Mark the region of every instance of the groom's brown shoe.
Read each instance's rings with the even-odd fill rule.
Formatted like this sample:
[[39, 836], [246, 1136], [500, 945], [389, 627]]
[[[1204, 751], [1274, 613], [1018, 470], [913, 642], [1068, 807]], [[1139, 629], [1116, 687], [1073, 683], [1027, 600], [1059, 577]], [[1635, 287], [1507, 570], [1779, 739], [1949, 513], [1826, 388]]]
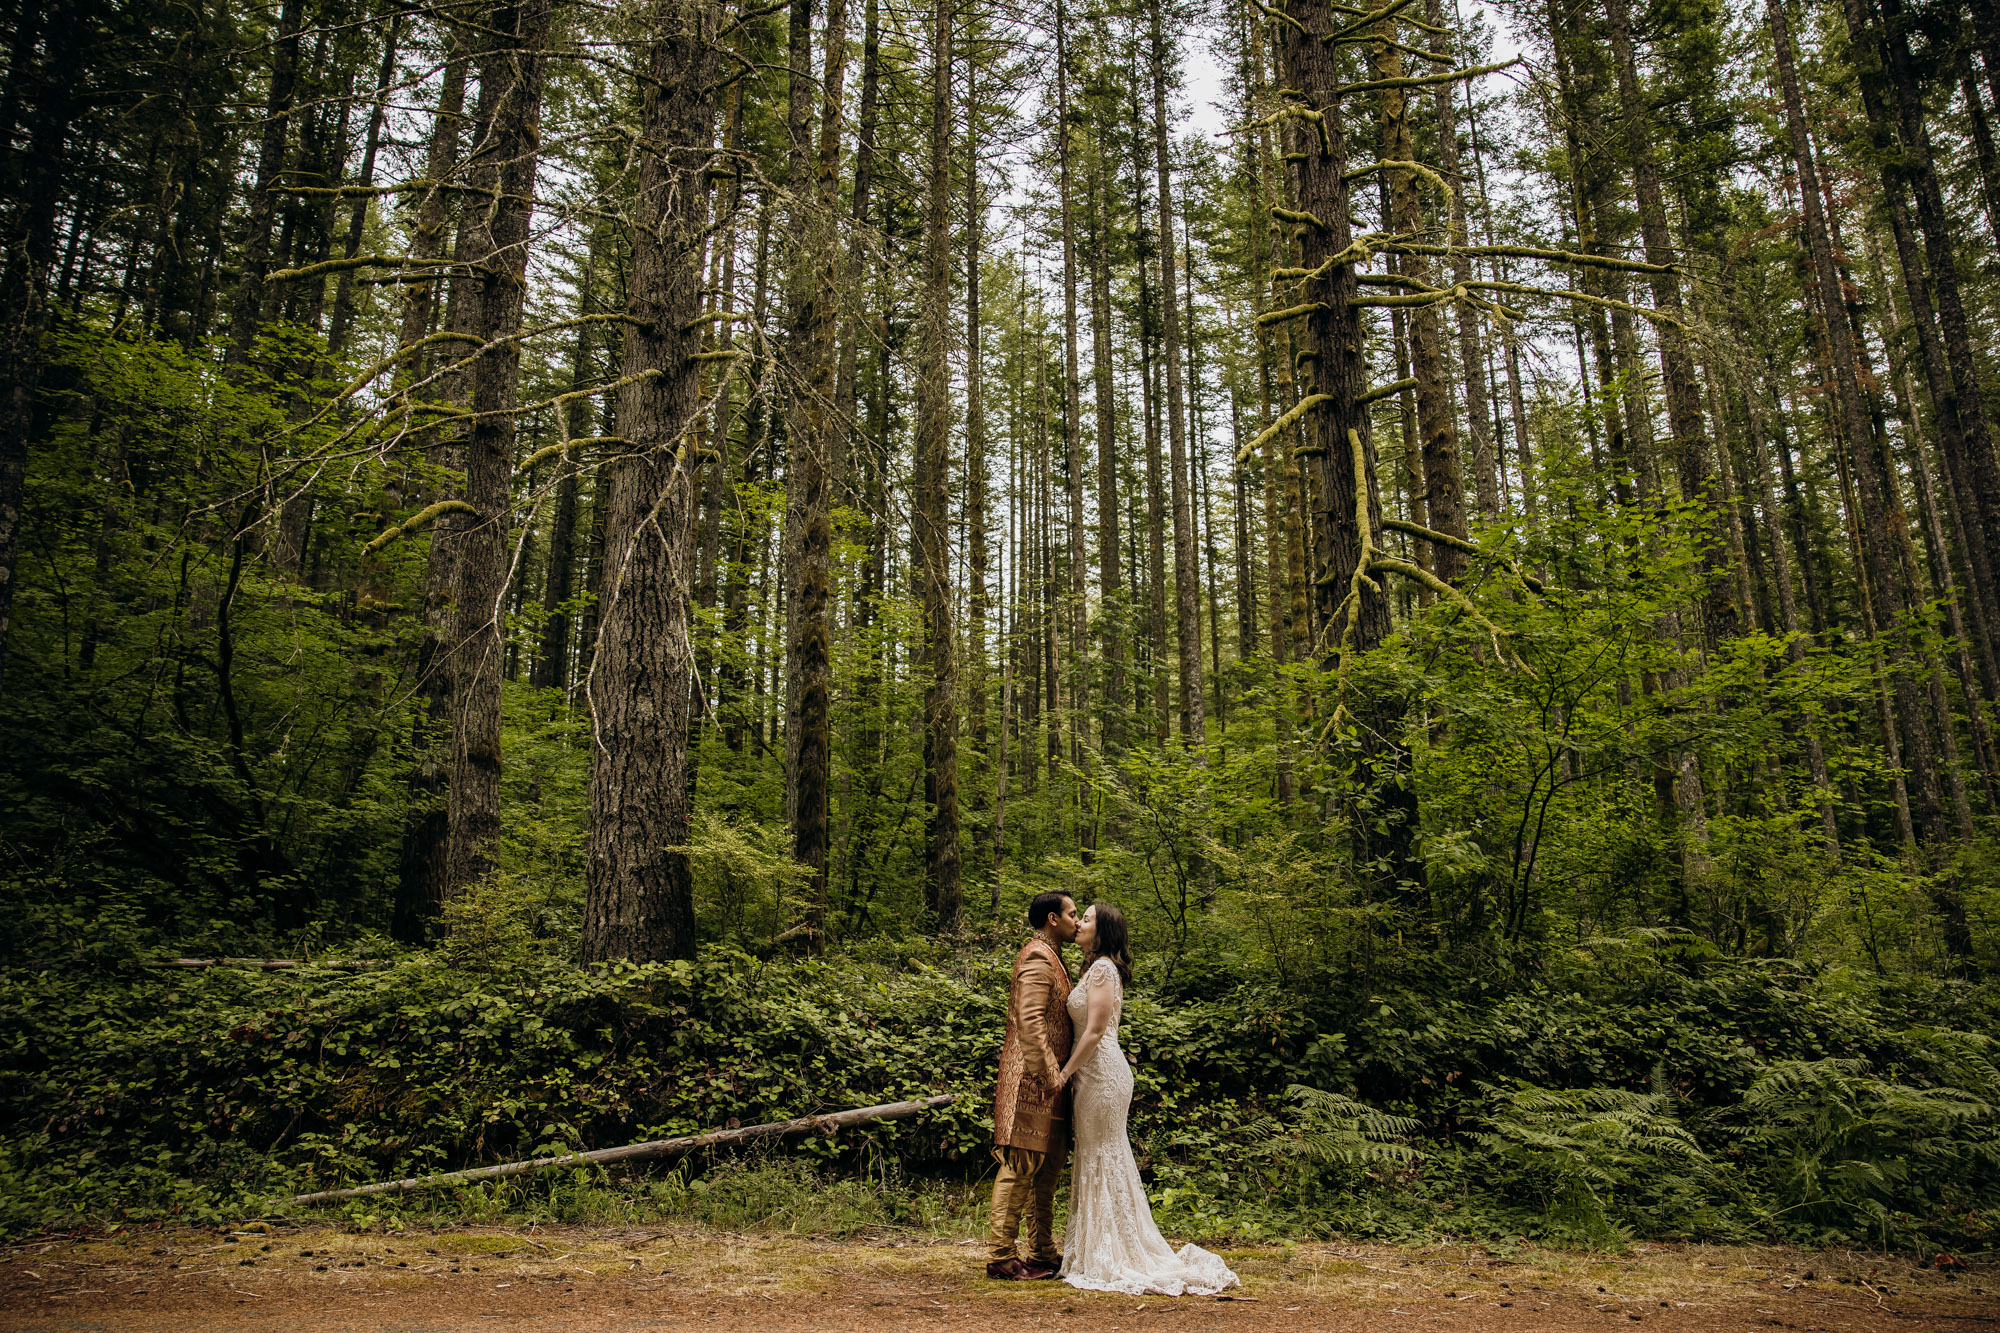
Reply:
[[986, 1268], [986, 1274], [989, 1279], [1023, 1281], [1037, 1279], [1045, 1275], [1040, 1269], [1018, 1258], [990, 1261]]
[[1032, 1279], [1041, 1280], [1053, 1278], [1059, 1275], [1064, 1261], [1062, 1256], [1058, 1254], [1047, 1258], [1032, 1258], [1022, 1262]]

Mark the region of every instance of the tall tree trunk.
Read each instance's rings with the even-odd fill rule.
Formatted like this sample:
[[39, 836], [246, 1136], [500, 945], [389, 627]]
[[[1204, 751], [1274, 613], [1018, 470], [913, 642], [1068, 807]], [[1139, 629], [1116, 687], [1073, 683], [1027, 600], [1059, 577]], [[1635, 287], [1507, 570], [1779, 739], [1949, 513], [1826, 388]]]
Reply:
[[[1299, 217], [1300, 267], [1311, 275], [1294, 288], [1306, 309], [1296, 323], [1317, 404], [1302, 418], [1300, 451], [1311, 458], [1323, 504], [1313, 516], [1312, 585], [1327, 629], [1328, 661], [1339, 668], [1383, 642], [1390, 628], [1390, 606], [1377, 578], [1372, 585], [1353, 578], [1381, 530], [1381, 507], [1367, 410], [1361, 401], [1369, 376], [1358, 310], [1356, 276], [1352, 263], [1327, 265], [1352, 243], [1347, 151], [1337, 55], [1322, 40], [1344, 23], [1328, 0], [1294, 0], [1289, 11], [1296, 22], [1278, 28], [1281, 84], [1302, 94], [1301, 106], [1318, 116], [1293, 135], [1299, 150], [1288, 154], [1290, 193]], [[1353, 780], [1375, 796], [1374, 806], [1351, 819], [1359, 863], [1385, 866], [1391, 893], [1404, 897], [1403, 885], [1423, 885], [1422, 865], [1412, 853], [1417, 811], [1412, 787], [1394, 778], [1394, 739], [1402, 727], [1398, 709], [1378, 704], [1371, 711]], [[1439, 499], [1434, 474], [1432, 501]]]
[[[49, 312], [48, 289], [55, 253], [55, 216], [62, 197], [67, 147], [82, 56], [85, 16], [78, 8], [57, 0], [46, 13], [43, 53], [32, 74], [16, 62], [8, 71], [13, 97], [28, 93], [34, 97], [26, 148], [14, 177], [21, 193], [7, 204], [7, 232], [0, 240], [0, 670], [4, 672], [16, 586], [29, 445], [44, 359], [42, 345]], [[10, 143], [14, 127], [11, 116], [0, 132]], [[26, 11], [19, 22], [31, 24]]]
[[1884, 628], [1890, 633], [1891, 686], [1915, 799], [1915, 815], [1926, 842], [1948, 837], [1929, 732], [1919, 694], [1918, 666], [1902, 647], [1908, 610], [1892, 524], [1902, 520], [1901, 505], [1891, 505], [1873, 457], [1874, 425], [1863, 397], [1860, 368], [1826, 217], [1821, 206], [1820, 186], [1793, 63], [1789, 27], [1780, 0], [1767, 0], [1767, 17], [1773, 36], [1791, 146], [1799, 172], [1805, 236], [1814, 272], [1814, 285], [1834, 378], [1839, 428], [1850, 452], [1869, 591]]
[[[1647, 105], [1639, 83], [1627, 0], [1605, 0], [1613, 59], [1647, 263], [1663, 267], [1649, 276], [1654, 308], [1675, 322], [1681, 319], [1681, 289], [1677, 272], [1668, 268], [1675, 260]], [[1674, 439], [1682, 495], [1708, 522], [1722, 522], [1721, 497], [1716, 494], [1698, 382], [1687, 336], [1678, 323], [1659, 322], [1655, 330], [1670, 427]], [[1724, 558], [1725, 547], [1710, 539], [1702, 552], [1708, 588], [1703, 603], [1703, 635], [1711, 650], [1737, 635], [1739, 624]]]
[[466, 499], [476, 513], [459, 536], [452, 599], [455, 609], [451, 779], [448, 803], [450, 850], [444, 890], [452, 896], [492, 873], [500, 829], [501, 705], [504, 606], [520, 348], [531, 216], [540, 155], [539, 131], [548, 39], [555, 0], [523, 0], [489, 10], [490, 44], [480, 62], [480, 132], [467, 166], [467, 185], [497, 198], [490, 208], [469, 210], [458, 257], [479, 276], [466, 282], [470, 331], [487, 349], [471, 364], [468, 403], [473, 415], [463, 440]]
[[582, 951], [585, 961], [693, 958], [696, 944], [691, 875], [686, 852], [691, 802], [687, 771], [690, 713], [689, 603], [695, 555], [697, 439], [703, 322], [699, 320], [715, 99], [717, 8], [711, 1], [657, 0], [650, 17], [627, 299], [624, 373], [650, 376], [624, 386], [617, 416], [627, 444], [600, 486], [606, 517], [606, 562], [598, 647], [590, 680], [593, 739]]
[[1121, 591], [1123, 586], [1120, 552], [1120, 514], [1116, 425], [1117, 409], [1111, 347], [1111, 305], [1109, 293], [1110, 243], [1103, 176], [1104, 148], [1100, 138], [1091, 152], [1088, 188], [1091, 223], [1090, 265], [1091, 272], [1093, 391], [1096, 432], [1099, 587], [1106, 683], [1103, 705], [1103, 744], [1114, 755], [1124, 746], [1123, 712], [1125, 708], [1124, 649], [1123, 625], [1127, 610]]
[[[1151, 684], [1151, 708], [1155, 743], [1165, 746], [1170, 730], [1169, 669], [1167, 662], [1166, 561], [1166, 467], [1162, 458], [1160, 373], [1155, 348], [1160, 332], [1160, 302], [1152, 259], [1158, 247], [1147, 243], [1145, 171], [1144, 152], [1134, 151], [1134, 220], [1140, 313], [1139, 360], [1145, 428], [1146, 535], [1147, 667]], [[1140, 137], [1141, 118], [1135, 83], [1131, 108], [1135, 147], [1144, 141]]]
[[[1485, 379], [1486, 356], [1480, 333], [1480, 313], [1468, 302], [1457, 302], [1456, 313], [1461, 376], [1465, 387], [1464, 405], [1472, 447], [1472, 471], [1475, 506], [1482, 520], [1492, 522], [1500, 515], [1499, 474]], [[1433, 93], [1442, 172], [1454, 187], [1449, 206], [1449, 241], [1460, 248], [1468, 244], [1465, 196], [1469, 181], [1463, 169], [1456, 111], [1457, 85], [1438, 84]], [[1462, 284], [1474, 280], [1471, 258], [1461, 252], [1453, 257], [1453, 281]], [[1432, 34], [1432, 50], [1442, 57], [1450, 56], [1451, 38], [1442, 31]], [[1427, 0], [1428, 22], [1441, 30], [1445, 23], [1440, 0]]]
[[923, 625], [923, 664], [929, 676], [924, 697], [926, 797], [928, 803], [926, 898], [934, 929], [943, 935], [958, 931], [961, 917], [961, 862], [957, 781], [957, 731], [955, 629], [952, 623], [947, 490], [950, 448], [949, 353], [950, 254], [950, 173], [952, 8], [947, 0], [933, 0], [929, 138], [918, 368], [914, 527]]
[[[1844, 10], [1853, 41], [1859, 83], [1883, 177], [1885, 197], [1937, 416], [1940, 448], [1966, 510], [1963, 536], [1970, 580], [1984, 606], [1990, 657], [2000, 653], [2000, 571], [2000, 478], [1972, 338], [1961, 295], [1952, 225], [1945, 209], [1907, 39], [1900, 26], [1901, 0], [1883, 0], [1883, 28], [1874, 27], [1861, 0], [1845, 0]], [[1914, 198], [1924, 254], [1919, 259], [1902, 205], [1906, 197]], [[1893, 127], [1886, 100], [1894, 100]], [[1936, 335], [1931, 323], [1935, 297]], [[1893, 147], [1900, 134], [1901, 152]]]
[[272, 228], [277, 202], [276, 190], [284, 173], [287, 141], [296, 86], [302, 0], [285, 0], [271, 48], [271, 68], [254, 182], [249, 202], [248, 230], [242, 270], [232, 309], [228, 363], [235, 366], [247, 361], [262, 321], [265, 276], [270, 270]]
[[[1065, 600], [1065, 616], [1070, 662], [1069, 702], [1072, 764], [1081, 765], [1088, 714], [1088, 662], [1086, 632], [1086, 565], [1077, 272], [1078, 264], [1071, 155], [1072, 126], [1069, 102], [1069, 55], [1066, 0], [1056, 0], [1058, 193], [1062, 246], [1064, 305], [1064, 429], [1067, 511], [1068, 581]], [[1094, 833], [1091, 823], [1079, 819], [1079, 832], [1087, 855]]]
[[1172, 503], [1178, 661], [1178, 719], [1182, 740], [1198, 750], [1206, 743], [1200, 617], [1201, 582], [1190, 483], [1188, 434], [1176, 260], [1176, 218], [1171, 183], [1171, 164], [1166, 105], [1167, 42], [1163, 27], [1162, 0], [1151, 0], [1150, 21], [1153, 144], [1157, 170], [1161, 324], [1163, 333]]
[[[1412, 372], [1416, 380], [1417, 420], [1421, 437], [1428, 525], [1439, 532], [1462, 539], [1469, 536], [1456, 429], [1437, 306], [1424, 304], [1409, 311]], [[1409, 112], [1409, 95], [1402, 88], [1387, 88], [1378, 95], [1382, 158], [1407, 163], [1416, 159]], [[1404, 167], [1387, 172], [1391, 231], [1413, 236], [1426, 230], [1416, 173]], [[1396, 26], [1389, 23], [1374, 50], [1377, 76], [1385, 81], [1405, 78], [1402, 51], [1392, 38]], [[1448, 583], [1458, 584], [1468, 568], [1468, 555], [1453, 546], [1440, 545], [1431, 552], [1436, 575]], [[1401, 255], [1398, 270], [1421, 288], [1432, 285], [1429, 262], [1422, 255]]]
[[[966, 628], [969, 731], [979, 775], [987, 770], [987, 628], [989, 607], [988, 574], [988, 477], [985, 409], [982, 378], [981, 282], [983, 205], [980, 190], [977, 87], [977, 63], [967, 61], [966, 208], [966, 494], [965, 503], [969, 590]], [[981, 788], [975, 779], [973, 824], [977, 828]]]
[[[445, 807], [449, 784], [448, 747], [454, 662], [447, 648], [451, 623], [450, 599], [462, 520], [451, 513], [432, 523], [422, 585], [423, 625], [413, 673], [416, 702], [407, 815], [391, 934], [409, 944], [424, 939], [445, 898], [450, 829]], [[457, 34], [450, 34], [426, 159], [426, 179], [432, 182], [418, 202], [409, 253], [419, 261], [437, 260], [444, 252], [451, 211], [444, 180], [456, 173], [469, 59]], [[403, 402], [429, 382], [433, 361], [423, 345], [437, 314], [438, 281], [417, 281], [408, 287], [398, 338], [400, 362], [391, 384]], [[435, 427], [416, 433], [430, 469], [438, 474], [453, 471], [458, 452], [451, 436]], [[433, 386], [426, 398], [444, 396]]]
[[[389, 91], [394, 79], [399, 37], [404, 16], [400, 11], [391, 17], [388, 32], [384, 39], [382, 59], [365, 134], [362, 161], [355, 184], [365, 191], [372, 187]], [[329, 357], [337, 357], [344, 347], [352, 317], [355, 274], [352, 269], [341, 272], [328, 332], [327, 347]], [[343, 258], [352, 259], [359, 254], [370, 200], [365, 193], [356, 198], [350, 208], [347, 231], [343, 243]]]
[[834, 222], [839, 180], [839, 116], [845, 65], [846, 0], [830, 0], [824, 78], [825, 111], [817, 154], [811, 141], [811, 0], [792, 0], [789, 132], [795, 254], [790, 286], [787, 476], [788, 529], [793, 537], [788, 668], [795, 678], [797, 706], [786, 742], [792, 759], [794, 857], [810, 871], [803, 925], [811, 950], [823, 948], [830, 840], [831, 686], [831, 406], [836, 383], [835, 341], [840, 257]]

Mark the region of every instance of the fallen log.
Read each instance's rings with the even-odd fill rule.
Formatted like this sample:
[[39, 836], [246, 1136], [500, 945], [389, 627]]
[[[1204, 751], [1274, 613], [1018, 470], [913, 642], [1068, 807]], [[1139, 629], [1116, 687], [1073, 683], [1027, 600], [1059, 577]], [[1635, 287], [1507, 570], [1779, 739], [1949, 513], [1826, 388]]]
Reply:
[[712, 1131], [702, 1134], [500, 1164], [485, 1167], [293, 1196], [289, 1203], [300, 1205], [338, 1201], [385, 1193], [403, 1193], [439, 1185], [486, 1180], [524, 1174], [549, 1168], [620, 1163], [666, 1157], [706, 1147], [722, 1146], [798, 1133], [836, 1134], [842, 1129], [869, 1122], [907, 1118], [954, 1102], [955, 1093], [924, 1099], [872, 1106], [785, 1121]]
[[226, 957], [202, 958], [185, 957], [150, 961], [146, 966], [159, 968], [206, 969], [222, 966], [243, 967], [268, 971], [289, 970], [305, 967], [320, 967], [342, 970], [364, 970], [388, 965], [388, 960], [372, 959], [342, 960], [306, 960], [275, 958]]

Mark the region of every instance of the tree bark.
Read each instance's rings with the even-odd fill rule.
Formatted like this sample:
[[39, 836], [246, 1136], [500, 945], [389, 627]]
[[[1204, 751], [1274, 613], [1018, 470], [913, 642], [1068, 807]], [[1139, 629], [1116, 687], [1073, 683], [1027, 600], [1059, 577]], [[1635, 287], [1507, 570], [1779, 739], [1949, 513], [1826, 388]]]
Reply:
[[1178, 650], [1178, 721], [1183, 742], [1199, 750], [1206, 744], [1200, 617], [1201, 582], [1191, 496], [1181, 329], [1177, 288], [1175, 220], [1166, 103], [1167, 42], [1163, 28], [1161, 0], [1151, 0], [1152, 132], [1158, 184], [1158, 234], [1162, 325], [1167, 404], [1176, 604], [1176, 642]]
[[[422, 586], [423, 626], [414, 663], [415, 712], [408, 803], [391, 931], [396, 939], [415, 944], [424, 938], [444, 902], [449, 850], [449, 823], [445, 808], [449, 782], [448, 745], [454, 663], [447, 649], [451, 623], [450, 599], [462, 520], [454, 512], [431, 525]], [[468, 61], [458, 36], [450, 33], [439, 96], [426, 157], [426, 179], [432, 182], [418, 203], [410, 253], [418, 260], [435, 260], [443, 256], [450, 217], [449, 196], [440, 184], [457, 170]], [[406, 400], [428, 381], [433, 360], [421, 345], [436, 317], [438, 281], [412, 283], [403, 308], [398, 344], [402, 359], [391, 382], [399, 401]], [[446, 474], [456, 461], [456, 445], [445, 432], [434, 427], [415, 434], [431, 469]], [[430, 388], [427, 399], [446, 396], [438, 387]]]
[[1814, 285], [1834, 375], [1839, 426], [1850, 453], [1870, 589], [1885, 630], [1890, 633], [1891, 682], [1915, 801], [1914, 815], [1926, 841], [1935, 843], [1948, 836], [1929, 731], [1919, 694], [1918, 666], [1903, 644], [1911, 626], [1892, 525], [1904, 521], [1900, 505], [1891, 505], [1872, 455], [1876, 433], [1863, 397], [1860, 368], [1820, 192], [1819, 179], [1793, 63], [1789, 26], [1780, 0], [1767, 0], [1767, 19], [1772, 33], [1792, 152], [1799, 171], [1805, 236], [1814, 271]]
[[[44, 359], [42, 345], [49, 313], [48, 288], [55, 255], [55, 230], [85, 34], [83, 12], [59, 0], [47, 11], [43, 54], [32, 75], [18, 64], [9, 67], [10, 84], [34, 97], [27, 146], [15, 175], [21, 193], [11, 204], [0, 262], [0, 672], [4, 672], [15, 595], [29, 447]], [[12, 117], [3, 129], [11, 144]]]
[[793, 538], [788, 666], [796, 681], [796, 708], [787, 742], [793, 761], [793, 857], [809, 870], [804, 927], [811, 951], [823, 949], [830, 842], [831, 700], [831, 412], [836, 376], [835, 343], [840, 255], [834, 224], [839, 179], [839, 115], [845, 66], [846, 0], [830, 0], [824, 76], [825, 108], [817, 154], [811, 138], [811, 0], [791, 0], [791, 74], [788, 119], [795, 253], [790, 289], [787, 475], [788, 529]]
[[504, 610], [520, 352], [530, 226], [540, 153], [539, 130], [546, 61], [545, 48], [554, 14], [554, 0], [525, 0], [488, 11], [489, 45], [480, 62], [479, 134], [465, 170], [469, 187], [498, 197], [490, 208], [468, 210], [458, 256], [478, 275], [467, 280], [468, 329], [486, 348], [470, 369], [468, 402], [472, 415], [463, 440], [466, 499], [476, 514], [458, 536], [452, 596], [454, 606], [451, 775], [447, 809], [451, 845], [444, 889], [451, 897], [492, 873], [500, 830], [501, 722]]
[[232, 309], [228, 363], [233, 366], [247, 362], [262, 320], [265, 276], [270, 270], [272, 224], [277, 204], [276, 189], [283, 175], [293, 99], [296, 87], [302, 0], [285, 0], [272, 44], [271, 69], [255, 177], [249, 201], [248, 229], [242, 270]]
[[[1409, 311], [1410, 345], [1425, 482], [1424, 501], [1430, 527], [1451, 537], [1469, 538], [1454, 412], [1447, 378], [1437, 306], [1427, 304]], [[1406, 91], [1392, 87], [1378, 95], [1382, 158], [1402, 162], [1416, 160]], [[1400, 167], [1387, 172], [1391, 230], [1412, 236], [1426, 230], [1416, 173]], [[1468, 568], [1468, 556], [1456, 547], [1440, 545], [1431, 552], [1435, 574], [1447, 583], [1458, 584]], [[1397, 80], [1406, 76], [1402, 53], [1390, 38], [1375, 46], [1376, 77]], [[1424, 287], [1432, 284], [1429, 262], [1421, 255], [1404, 255], [1399, 258], [1399, 272]]]
[[[1381, 530], [1381, 506], [1367, 411], [1360, 401], [1370, 378], [1355, 298], [1358, 290], [1353, 264], [1326, 265], [1352, 241], [1346, 141], [1335, 54], [1321, 40], [1344, 22], [1327, 0], [1294, 0], [1288, 10], [1299, 26], [1279, 25], [1280, 82], [1303, 95], [1300, 105], [1320, 117], [1295, 131], [1288, 171], [1295, 211], [1312, 221], [1299, 225], [1300, 267], [1316, 274], [1293, 289], [1309, 311], [1295, 323], [1312, 395], [1324, 397], [1301, 421], [1299, 453], [1310, 457], [1322, 506], [1310, 515], [1313, 553], [1309, 582], [1326, 629], [1325, 662], [1338, 668], [1379, 645], [1390, 630], [1390, 607], [1379, 576], [1369, 584], [1353, 577]], [[1393, 776], [1401, 710], [1392, 703], [1373, 703], [1352, 780], [1374, 795], [1374, 808], [1351, 818], [1358, 863], [1385, 865], [1391, 895], [1407, 899], [1405, 885], [1421, 891], [1423, 868], [1412, 852], [1417, 814], [1414, 790]]]
[[702, 253], [708, 217], [719, 15], [713, 1], [656, 0], [650, 19], [627, 298], [624, 375], [637, 378], [622, 390], [618, 416], [626, 444], [600, 485], [606, 514], [606, 561], [598, 646], [589, 683], [593, 735], [582, 952], [586, 962], [693, 958], [696, 942], [691, 875], [686, 851], [691, 801], [687, 772], [693, 660], [688, 619], [694, 560], [701, 364], [691, 359], [702, 347]]
[[[1069, 703], [1072, 763], [1081, 765], [1088, 712], [1088, 663], [1086, 629], [1086, 565], [1077, 269], [1078, 265], [1071, 156], [1072, 123], [1069, 102], [1069, 55], [1066, 0], [1056, 0], [1056, 45], [1058, 188], [1062, 245], [1065, 373], [1064, 398], [1065, 477], [1068, 506], [1068, 580], [1065, 615], [1070, 661]], [[1080, 818], [1078, 831], [1088, 852], [1093, 826]]]
[[1125, 676], [1123, 626], [1128, 609], [1124, 598], [1119, 529], [1120, 513], [1116, 427], [1117, 411], [1111, 347], [1111, 326], [1109, 229], [1104, 198], [1103, 162], [1104, 150], [1101, 137], [1092, 150], [1088, 185], [1091, 226], [1090, 260], [1094, 414], [1096, 431], [1099, 588], [1106, 687], [1101, 724], [1105, 749], [1115, 755], [1124, 745]]
[[[1673, 265], [1675, 258], [1645, 99], [1638, 80], [1627, 0], [1605, 0], [1626, 140], [1634, 182], [1646, 262], [1661, 266]], [[1711, 472], [1709, 448], [1698, 382], [1686, 335], [1676, 324], [1661, 322], [1655, 328], [1670, 428], [1674, 439], [1682, 496], [1710, 524], [1725, 521]], [[1738, 634], [1739, 625], [1722, 546], [1712, 536], [1702, 549], [1707, 588], [1703, 603], [1703, 635], [1711, 651]], [[1649, 275], [1655, 310], [1672, 319], [1681, 319], [1681, 286], [1676, 271], [1663, 270]]]
[[932, 0], [930, 113], [918, 368], [914, 527], [923, 631], [922, 663], [928, 674], [924, 700], [927, 819], [926, 898], [934, 930], [943, 935], [957, 932], [961, 918], [961, 861], [958, 800], [955, 629], [952, 623], [947, 489], [950, 448], [949, 351], [950, 255], [950, 173], [952, 8], [948, 0]]

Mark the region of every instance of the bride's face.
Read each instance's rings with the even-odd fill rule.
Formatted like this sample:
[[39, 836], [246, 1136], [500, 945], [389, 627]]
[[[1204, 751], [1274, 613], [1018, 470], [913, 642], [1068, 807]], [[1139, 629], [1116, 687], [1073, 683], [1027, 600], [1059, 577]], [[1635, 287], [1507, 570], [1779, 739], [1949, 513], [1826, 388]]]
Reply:
[[1075, 941], [1083, 952], [1088, 953], [1094, 946], [1096, 934], [1096, 912], [1094, 906], [1085, 911], [1080, 921]]

